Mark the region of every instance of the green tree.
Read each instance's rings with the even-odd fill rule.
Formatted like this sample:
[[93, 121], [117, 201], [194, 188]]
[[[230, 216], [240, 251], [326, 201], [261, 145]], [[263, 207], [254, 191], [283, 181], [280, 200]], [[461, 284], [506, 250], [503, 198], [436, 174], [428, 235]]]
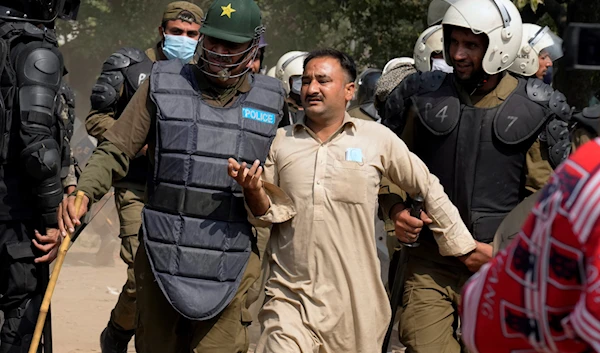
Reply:
[[277, 0], [261, 0], [260, 4], [263, 10], [267, 27], [267, 38], [270, 44], [267, 61], [267, 65], [274, 65], [279, 57], [286, 52], [293, 50], [309, 50], [321, 47], [333, 47], [351, 54], [361, 67], [383, 67], [389, 59], [399, 56], [411, 56], [414, 44], [419, 35], [426, 27], [426, 16], [429, 0], [315, 0], [299, 1]]

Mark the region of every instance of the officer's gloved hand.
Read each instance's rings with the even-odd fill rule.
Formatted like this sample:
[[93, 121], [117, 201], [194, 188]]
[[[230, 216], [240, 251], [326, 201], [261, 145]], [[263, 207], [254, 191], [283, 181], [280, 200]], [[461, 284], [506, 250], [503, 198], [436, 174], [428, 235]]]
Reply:
[[382, 109], [380, 109], [379, 113], [382, 119], [382, 123], [393, 131], [399, 134], [402, 132], [406, 121], [404, 114], [405, 106], [405, 100], [402, 89], [400, 85], [391, 92], [385, 102]]

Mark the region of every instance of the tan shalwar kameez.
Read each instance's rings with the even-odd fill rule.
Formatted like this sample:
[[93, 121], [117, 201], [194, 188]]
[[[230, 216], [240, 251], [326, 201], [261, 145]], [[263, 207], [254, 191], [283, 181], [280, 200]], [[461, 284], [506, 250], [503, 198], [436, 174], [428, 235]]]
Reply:
[[[267, 300], [259, 316], [264, 329], [257, 348], [257, 353], [308, 352], [349, 353], [353, 352], [374, 353], [380, 351], [390, 316], [390, 305], [381, 279], [374, 235], [374, 216], [381, 177], [385, 176], [412, 195], [419, 193], [424, 195], [428, 213], [434, 222], [431, 226], [443, 256], [457, 256], [466, 254], [475, 248], [475, 242], [461, 220], [457, 209], [451, 204], [438, 180], [393, 132], [379, 124], [352, 118], [346, 114], [343, 124], [327, 141], [321, 142], [303, 122], [279, 129], [264, 167], [263, 180], [278, 186], [290, 197], [297, 214], [291, 221], [273, 225], [270, 243], [270, 276], [266, 284]], [[251, 222], [257, 225], [276, 218], [277, 213], [288, 212], [290, 205], [271, 195], [271, 207], [265, 215], [257, 218], [250, 215]], [[362, 157], [346, 158], [347, 149], [360, 149]]]

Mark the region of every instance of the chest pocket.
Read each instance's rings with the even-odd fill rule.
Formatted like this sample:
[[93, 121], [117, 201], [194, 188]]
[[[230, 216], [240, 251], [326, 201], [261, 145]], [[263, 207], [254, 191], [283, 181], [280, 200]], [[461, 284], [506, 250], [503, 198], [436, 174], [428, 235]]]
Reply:
[[354, 204], [359, 204], [367, 202], [367, 175], [365, 163], [360, 163], [352, 161], [338, 160], [334, 160], [331, 167], [330, 177], [328, 180], [328, 189], [331, 200], [336, 201]]

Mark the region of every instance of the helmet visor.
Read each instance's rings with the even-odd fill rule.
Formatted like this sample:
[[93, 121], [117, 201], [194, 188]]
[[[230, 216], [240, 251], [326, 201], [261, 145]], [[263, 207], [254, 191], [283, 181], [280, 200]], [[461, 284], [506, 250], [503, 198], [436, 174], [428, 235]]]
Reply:
[[[473, 23], [469, 19], [474, 17], [463, 14], [460, 9], [453, 5], [460, 0], [433, 0], [429, 7], [428, 16], [428, 20], [429, 26], [437, 25], [442, 23], [446, 14], [450, 8], [454, 8], [453, 14], [452, 18], [447, 18], [445, 24], [450, 25], [456, 25], [454, 26], [469, 28], [476, 34], [482, 33], [480, 27], [477, 23]], [[483, 1], [492, 1], [490, 0], [480, 0]]]
[[563, 56], [563, 51], [562, 46], [563, 40], [555, 34], [546, 26], [538, 31], [534, 37], [529, 40], [529, 43], [533, 50], [539, 55], [546, 53], [550, 58], [553, 61], [557, 60]]
[[455, 1], [449, 0], [433, 0], [430, 4], [428, 10], [428, 16], [427, 18], [428, 22], [428, 26], [432, 26], [434, 25], [441, 24], [443, 18], [446, 12], [451, 5]]
[[[443, 22], [447, 25], [453, 25], [461, 27], [470, 28], [475, 34], [488, 33], [499, 25], [498, 24], [489, 22], [490, 16], [475, 16], [472, 9], [457, 5], [461, 0], [433, 0], [429, 7], [428, 14], [429, 27]], [[478, 11], [495, 12], [500, 16], [503, 27], [509, 27], [511, 22], [511, 18], [506, 6], [497, 0], [479, 0]], [[449, 13], [450, 8], [453, 8], [453, 12]]]

